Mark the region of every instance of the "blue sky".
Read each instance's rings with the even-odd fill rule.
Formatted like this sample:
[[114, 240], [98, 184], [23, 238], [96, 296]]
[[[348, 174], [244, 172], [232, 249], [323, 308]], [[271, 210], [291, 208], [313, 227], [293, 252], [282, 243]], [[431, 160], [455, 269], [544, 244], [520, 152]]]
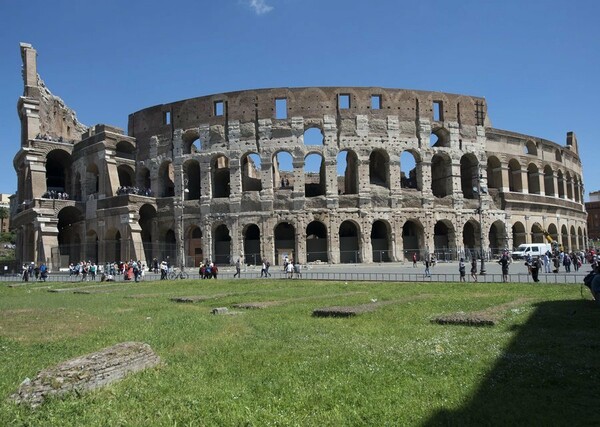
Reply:
[[0, 193], [16, 192], [16, 175], [11, 161], [19, 148], [20, 127], [15, 105], [22, 92], [20, 41], [29, 42], [38, 50], [38, 70], [49, 89], [75, 110], [80, 121], [87, 125], [104, 123], [126, 128], [128, 114], [149, 106], [214, 93], [257, 88], [288, 86], [373, 86], [440, 91], [486, 97], [492, 126], [544, 138], [564, 144], [567, 131], [576, 131], [580, 147], [586, 192], [600, 190], [597, 171], [600, 159], [595, 130], [599, 115], [600, 31], [596, 17], [600, 15], [600, 2], [594, 0], [548, 1], [424, 0], [405, 1], [299, 0], [161, 0], [29, 0], [0, 0], [0, 143], [5, 155], [0, 158]]

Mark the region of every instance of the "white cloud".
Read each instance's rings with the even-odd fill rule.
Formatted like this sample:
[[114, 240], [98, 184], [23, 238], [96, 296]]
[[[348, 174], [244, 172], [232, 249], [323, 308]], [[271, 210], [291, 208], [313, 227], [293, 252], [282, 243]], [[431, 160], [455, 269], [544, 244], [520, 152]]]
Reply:
[[252, 9], [254, 10], [257, 15], [261, 15], [270, 12], [274, 8], [266, 3], [265, 0], [250, 0], [249, 4]]

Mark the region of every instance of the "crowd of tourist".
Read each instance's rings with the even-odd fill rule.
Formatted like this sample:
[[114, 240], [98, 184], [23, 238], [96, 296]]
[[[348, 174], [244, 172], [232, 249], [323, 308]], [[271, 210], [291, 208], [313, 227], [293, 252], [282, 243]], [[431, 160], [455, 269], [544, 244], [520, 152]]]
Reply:
[[61, 136], [57, 137], [54, 137], [46, 133], [44, 134], [38, 133], [35, 139], [39, 140], [57, 142], [66, 142], [73, 143], [76, 141], [74, 140], [69, 140], [65, 139]]
[[149, 188], [142, 188], [135, 186], [122, 186], [117, 188], [117, 195], [128, 194], [139, 195], [144, 196], [153, 197], [153, 193], [151, 189]]
[[52, 190], [44, 192], [41, 198], [53, 199], [66, 200], [70, 200], [70, 196], [67, 192], [63, 192]]

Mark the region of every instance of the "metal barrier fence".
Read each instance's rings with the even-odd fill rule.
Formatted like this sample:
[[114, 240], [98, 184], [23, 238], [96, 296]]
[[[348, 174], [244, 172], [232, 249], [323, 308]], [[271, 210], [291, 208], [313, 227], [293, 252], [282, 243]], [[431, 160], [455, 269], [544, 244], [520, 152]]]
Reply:
[[[460, 282], [460, 275], [456, 273], [444, 273], [440, 274], [432, 273], [429, 277], [422, 273], [360, 272], [346, 272], [342, 271], [328, 272], [313, 272], [305, 268], [301, 268], [301, 278], [308, 280], [335, 281], [386, 282]], [[539, 274], [539, 284], [582, 284], [587, 272], [576, 272], [571, 273], [545, 274]], [[288, 276], [279, 268], [271, 268], [269, 272], [273, 275], [267, 279], [260, 279], [260, 269], [245, 270], [241, 271], [241, 279], [255, 279], [264, 280], [283, 279]], [[83, 276], [71, 276], [67, 273], [50, 273], [45, 282], [80, 282]], [[524, 273], [508, 274], [508, 283], [533, 283], [531, 275]], [[20, 274], [11, 274], [9, 275], [0, 275], [0, 282], [44, 283], [32, 277], [28, 282], [23, 282]], [[502, 274], [495, 274], [478, 275], [478, 283], [502, 283]], [[231, 269], [223, 270], [219, 271], [218, 277], [224, 279], [232, 279], [235, 271]], [[153, 281], [160, 280], [160, 274], [145, 273], [143, 281]], [[186, 269], [190, 279], [203, 280], [199, 276], [197, 269]], [[133, 282], [133, 280], [126, 280], [120, 275], [115, 275], [116, 282]], [[466, 282], [474, 283], [472, 279], [467, 275]], [[100, 283], [100, 277], [97, 273], [95, 282]], [[89, 278], [85, 283], [92, 282]]]

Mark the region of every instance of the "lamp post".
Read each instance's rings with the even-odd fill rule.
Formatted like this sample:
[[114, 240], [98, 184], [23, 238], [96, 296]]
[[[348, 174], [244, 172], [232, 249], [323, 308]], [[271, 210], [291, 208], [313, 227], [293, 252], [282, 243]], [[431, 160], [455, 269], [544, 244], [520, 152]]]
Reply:
[[478, 163], [477, 170], [477, 175], [476, 180], [477, 182], [476, 189], [478, 196], [478, 200], [479, 204], [478, 208], [480, 228], [480, 241], [481, 259], [480, 270], [479, 275], [486, 275], [485, 260], [483, 226], [483, 209], [482, 194], [488, 191], [486, 187], [482, 185], [481, 165]]

